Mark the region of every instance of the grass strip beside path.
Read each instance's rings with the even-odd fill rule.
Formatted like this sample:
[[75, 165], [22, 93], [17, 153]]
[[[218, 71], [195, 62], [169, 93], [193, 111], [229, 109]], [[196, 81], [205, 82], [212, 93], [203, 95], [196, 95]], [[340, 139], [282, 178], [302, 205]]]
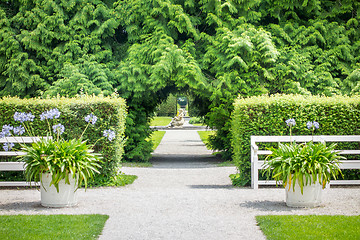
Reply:
[[153, 150], [155, 150], [157, 148], [161, 141], [165, 133], [165, 131], [154, 131], [153, 133], [152, 131], [151, 140], [153, 143]]
[[97, 239], [101, 233], [105, 223], [109, 217], [106, 215], [0, 215], [0, 239], [5, 240], [29, 240], [33, 239], [52, 240], [80, 240]]
[[295, 215], [271, 215], [269, 216], [257, 216], [256, 219], [261, 229], [267, 238], [269, 240], [277, 240], [290, 239], [294, 240], [298, 239], [304, 240], [308, 239], [311, 240], [315, 239], [340, 240], [347, 240], [360, 239], [360, 216], [348, 216], [336, 215], [332, 216], [324, 215], [307, 215], [303, 216]]
[[216, 133], [216, 131], [211, 131], [211, 130], [209, 131], [197, 131], [202, 141], [206, 146], [209, 150], [211, 150], [208, 145], [208, 140], [209, 136], [215, 135]]
[[167, 126], [170, 122], [172, 118], [170, 117], [154, 117], [150, 123], [150, 126]]

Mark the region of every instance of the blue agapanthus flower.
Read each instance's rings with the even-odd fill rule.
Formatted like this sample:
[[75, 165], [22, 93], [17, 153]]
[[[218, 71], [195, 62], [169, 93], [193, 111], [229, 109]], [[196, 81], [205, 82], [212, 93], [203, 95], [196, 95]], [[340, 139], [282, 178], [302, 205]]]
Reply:
[[85, 117], [85, 121], [89, 123], [90, 122], [94, 125], [96, 122], [98, 118], [93, 114], [92, 113], [86, 116]]
[[2, 128], [2, 133], [1, 131], [2, 135], [0, 136], [4, 137], [8, 137], [12, 135], [11, 132], [14, 128], [13, 126], [9, 125], [4, 125]]
[[50, 119], [59, 118], [61, 113], [57, 108], [55, 108], [44, 112], [41, 114], [40, 115], [40, 120]]
[[284, 122], [288, 125], [287, 126], [291, 127], [296, 125], [296, 123], [295, 119], [292, 118], [287, 120]]
[[307, 121], [307, 127], [310, 131], [311, 130], [319, 129], [319, 123], [315, 121], [311, 122], [310, 120], [308, 123]]
[[103, 136], [108, 138], [109, 141], [112, 141], [115, 137], [116, 136], [115, 131], [108, 129], [109, 130], [104, 130], [103, 135]]
[[25, 128], [22, 126], [17, 126], [19, 127], [14, 127], [13, 129], [13, 133], [16, 135], [21, 135], [25, 133]]
[[60, 135], [64, 132], [65, 128], [62, 124], [58, 124], [56, 125], [55, 125], [51, 128], [53, 128], [53, 132], [56, 133], [60, 134]]
[[15, 112], [14, 116], [14, 120], [17, 121], [21, 122], [22, 123], [28, 121], [33, 121], [35, 117], [30, 111], [30, 113], [20, 112]]
[[7, 142], [3, 144], [3, 148], [5, 151], [9, 151], [13, 148], [15, 144], [11, 142]]

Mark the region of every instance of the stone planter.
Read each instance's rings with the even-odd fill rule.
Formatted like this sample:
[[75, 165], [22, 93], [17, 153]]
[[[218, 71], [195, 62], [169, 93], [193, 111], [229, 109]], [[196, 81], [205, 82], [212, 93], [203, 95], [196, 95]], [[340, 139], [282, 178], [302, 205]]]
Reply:
[[315, 207], [320, 206], [321, 202], [322, 190], [322, 186], [317, 180], [315, 183], [311, 183], [311, 185], [307, 185], [303, 187], [303, 194], [301, 194], [301, 189], [298, 183], [298, 180], [296, 180], [295, 185], [295, 190], [294, 192], [292, 184], [289, 190], [288, 184], [285, 189], [286, 195], [286, 205], [290, 207]]
[[76, 180], [71, 177], [69, 177], [70, 184], [65, 184], [65, 180], [63, 178], [59, 183], [59, 193], [53, 185], [50, 186], [51, 179], [51, 175], [48, 173], [43, 173], [41, 179], [42, 183], [40, 184], [41, 194], [41, 205], [45, 207], [69, 207], [77, 205], [77, 194], [76, 187], [77, 189]]

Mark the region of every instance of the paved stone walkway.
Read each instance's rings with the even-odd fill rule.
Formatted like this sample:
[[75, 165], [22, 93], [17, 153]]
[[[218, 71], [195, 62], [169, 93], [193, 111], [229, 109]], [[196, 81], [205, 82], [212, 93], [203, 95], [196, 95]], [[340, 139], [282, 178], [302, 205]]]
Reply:
[[101, 240], [144, 239], [166, 239], [174, 240], [181, 239], [215, 240], [240, 239], [265, 239], [255, 220], [256, 215], [281, 214], [297, 214], [360, 215], [360, 188], [334, 188], [325, 190], [323, 196], [323, 203], [321, 207], [309, 209], [287, 208], [284, 201], [285, 196], [284, 189], [270, 188], [261, 188], [257, 190], [246, 188], [233, 188], [228, 175], [235, 172], [235, 167], [217, 167], [216, 164], [219, 160], [208, 151], [200, 140], [196, 131], [168, 130], [154, 155], [153, 168], [122, 168], [124, 173], [137, 175], [138, 179], [131, 185], [125, 187], [115, 188], [109, 187], [84, 190], [79, 189], [79, 206], [71, 208], [52, 209], [40, 207], [40, 193], [36, 190], [0, 190], [0, 214], [106, 214], [110, 216], [100, 237]]
[[219, 162], [219, 158], [213, 156], [211, 151], [206, 148], [204, 144], [201, 140], [197, 130], [168, 130], [164, 136], [161, 142], [153, 154], [152, 163], [155, 168], [180, 168], [213, 167]]

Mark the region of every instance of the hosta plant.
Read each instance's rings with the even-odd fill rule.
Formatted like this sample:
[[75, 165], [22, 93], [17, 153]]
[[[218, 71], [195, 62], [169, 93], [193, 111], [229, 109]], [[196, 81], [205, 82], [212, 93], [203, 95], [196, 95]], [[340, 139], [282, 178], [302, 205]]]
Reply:
[[[290, 190], [291, 186], [295, 190], [296, 179], [301, 189], [301, 193], [303, 193], [303, 187], [318, 182], [322, 185], [323, 189], [327, 183], [329, 183], [331, 178], [335, 179], [341, 172], [340, 167], [339, 169], [340, 160], [345, 158], [339, 154], [339, 152], [335, 150], [336, 144], [332, 144], [328, 146], [323, 142], [315, 143], [312, 141], [305, 143], [292, 143], [285, 144], [279, 143], [278, 148], [269, 148], [273, 152], [266, 157], [264, 164], [265, 168], [265, 172], [268, 176], [272, 176], [277, 182], [282, 181], [282, 184]], [[314, 132], [320, 125], [316, 122], [308, 122], [307, 127]], [[295, 125], [295, 121], [287, 121], [287, 125], [291, 127]]]

